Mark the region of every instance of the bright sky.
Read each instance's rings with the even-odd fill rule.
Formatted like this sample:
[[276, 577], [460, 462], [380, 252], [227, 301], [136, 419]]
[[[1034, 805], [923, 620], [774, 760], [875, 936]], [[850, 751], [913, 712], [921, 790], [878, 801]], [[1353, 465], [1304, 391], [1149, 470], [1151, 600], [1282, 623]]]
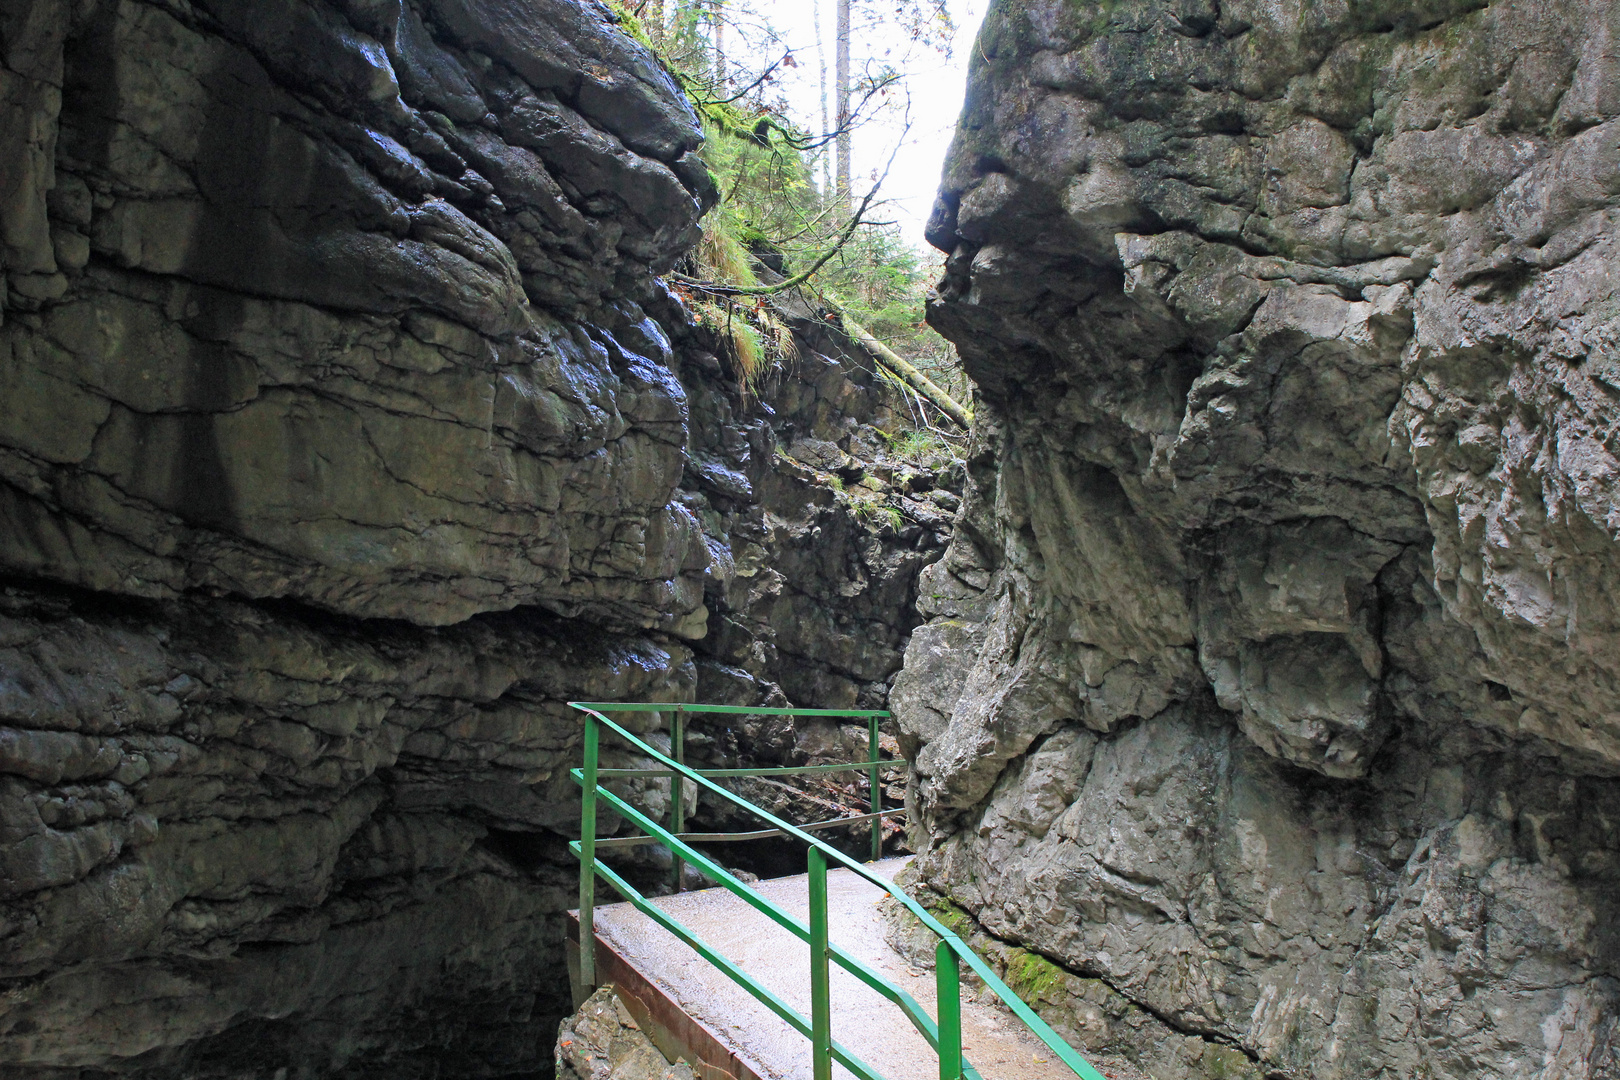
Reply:
[[[852, 182], [857, 199], [870, 187], [872, 171], [881, 169], [905, 130], [903, 109], [909, 97], [911, 126], [884, 184], [884, 195], [892, 202], [876, 216], [897, 221], [918, 250], [933, 255], [922, 236], [964, 96], [967, 61], [987, 0], [946, 0], [956, 30], [948, 55], [913, 46], [900, 26], [881, 24], [860, 28], [852, 36], [852, 70], [861, 72], [864, 61], [886, 62], [906, 72], [905, 89], [889, 92], [889, 104], [876, 119], [855, 132]], [[813, 129], [819, 124], [818, 85], [814, 14], [819, 11], [829, 87], [828, 111], [832, 113], [831, 87], [834, 71], [835, 0], [765, 0], [757, 5], [794, 53], [798, 67], [786, 70], [778, 89], [785, 94], [797, 121]]]

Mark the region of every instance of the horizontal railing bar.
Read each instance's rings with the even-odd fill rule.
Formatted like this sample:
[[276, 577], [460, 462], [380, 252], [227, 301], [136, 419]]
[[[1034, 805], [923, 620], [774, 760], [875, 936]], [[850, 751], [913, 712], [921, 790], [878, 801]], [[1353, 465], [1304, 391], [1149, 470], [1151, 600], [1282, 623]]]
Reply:
[[[849, 771], [866, 771], [872, 766], [871, 760], [852, 763], [789, 767], [770, 767], [727, 769], [696, 769], [691, 771], [700, 777], [738, 777], [776, 775], [795, 775]], [[667, 778], [677, 774], [669, 770], [649, 769], [619, 769], [599, 768], [596, 775], [603, 778], [630, 777]], [[878, 766], [882, 767], [908, 764], [904, 759], [879, 759]]]
[[613, 703], [569, 702], [571, 706], [601, 712], [655, 712], [676, 711], [686, 713], [780, 716], [876, 717], [887, 718], [892, 714], [885, 710], [825, 709], [747, 706], [705, 705], [667, 702], [661, 703]]
[[[699, 776], [615, 723], [588, 702], [569, 702], [571, 706], [593, 713], [602, 724], [657, 761], [690, 777], [694, 782], [760, 818], [788, 835], [818, 847], [830, 858], [892, 896], [935, 935], [948, 942], [951, 949], [1063, 1063], [1084, 1080], [1106, 1080], [1102, 1075], [1052, 1030], [1050, 1026], [1012, 991], [967, 944], [904, 891], [835, 848], [782, 820], [709, 779]], [[746, 711], [742, 706], [728, 708]]]
[[[767, 829], [758, 831], [732, 833], [716, 832], [686, 832], [673, 834], [676, 838], [688, 843], [701, 842], [735, 842], [762, 839], [787, 835], [780, 830]], [[804, 831], [818, 831], [907, 812], [904, 807], [885, 809], [877, 814], [866, 814], [826, 820], [797, 826]], [[596, 845], [597, 849], [612, 848], [625, 848], [660, 843], [660, 838], [653, 836], [632, 836], [627, 837], [597, 838]]]
[[[684, 856], [689, 863], [803, 942], [809, 942], [809, 926], [791, 917], [701, 852], [680, 840], [649, 817], [606, 789], [598, 787], [598, 795], [620, 810], [628, 819], [659, 839], [673, 851]], [[889, 982], [833, 944], [829, 950], [833, 960], [884, 998], [897, 1005], [930, 1044], [937, 1049], [938, 1041], [937, 1026], [909, 994]], [[568, 845], [577, 858], [582, 855], [578, 840]]]
[[711, 879], [720, 883], [768, 918], [804, 941], [808, 941], [808, 929], [778, 909], [765, 898], [739, 881], [709, 856], [681, 841], [649, 817], [607, 789], [598, 787], [598, 796], [617, 809], [634, 823], [676, 853], [684, 856], [688, 862]]
[[843, 1045], [834, 1040], [831, 1049], [832, 1058], [862, 1080], [885, 1080], [885, 1078], [857, 1059], [852, 1057]]
[[804, 1017], [724, 956], [714, 950], [677, 920], [652, 903], [621, 877], [598, 860], [592, 868], [637, 908], [686, 944], [748, 991], [802, 1035], [809, 1036], [810, 1026]]
[[896, 898], [937, 935], [962, 943], [959, 938], [901, 890], [842, 853], [819, 841], [726, 788], [698, 775], [689, 768], [675, 761], [611, 720], [589, 703], [569, 702], [572, 706], [594, 713], [600, 723], [655, 760], [690, 777], [695, 782], [721, 798], [767, 822], [780, 831], [821, 847], [839, 863]]
[[[604, 878], [639, 910], [645, 913], [752, 994], [803, 1036], [809, 1037], [809, 1024], [802, 1016], [731, 962], [716, 952], [678, 921], [657, 907], [604, 864], [598, 861], [594, 865], [595, 872]], [[902, 991], [894, 990], [899, 1000], [884, 992], [883, 997], [900, 1007], [927, 1041], [931, 1050], [938, 1051], [937, 1027], [914, 998]], [[835, 1040], [832, 1047], [834, 1059], [863, 1080], [886, 1080]], [[831, 958], [859, 977], [864, 973], [849, 966], [859, 963], [841, 955], [836, 945], [829, 948]], [[962, 1062], [964, 1080], [982, 1080], [981, 1076], [964, 1056]], [[875, 991], [883, 989], [863, 978]], [[578, 856], [578, 842], [569, 844]]]

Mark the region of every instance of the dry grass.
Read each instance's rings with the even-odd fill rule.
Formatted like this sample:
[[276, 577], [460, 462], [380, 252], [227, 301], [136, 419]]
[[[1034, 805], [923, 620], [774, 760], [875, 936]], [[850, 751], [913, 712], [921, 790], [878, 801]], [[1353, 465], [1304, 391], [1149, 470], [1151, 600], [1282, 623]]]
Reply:
[[709, 279], [720, 284], [748, 288], [757, 287], [759, 283], [751, 265], [752, 256], [726, 225], [719, 214], [712, 214], [705, 224], [696, 255], [698, 263]]

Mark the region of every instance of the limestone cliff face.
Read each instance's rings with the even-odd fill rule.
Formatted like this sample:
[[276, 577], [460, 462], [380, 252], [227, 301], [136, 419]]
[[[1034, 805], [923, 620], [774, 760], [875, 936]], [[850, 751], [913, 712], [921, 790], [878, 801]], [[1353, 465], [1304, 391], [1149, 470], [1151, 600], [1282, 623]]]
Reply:
[[1617, 683], [1620, 367], [1620, 61], [1620, 7], [1599, 2], [1200, 3], [993, 2], [975, 49], [968, 98], [930, 233], [950, 259], [929, 319], [958, 345], [983, 402], [966, 501], [948, 556], [923, 576], [924, 627], [913, 637], [894, 697], [915, 764], [923, 877], [991, 934], [1066, 967], [1038, 988], [1076, 1039], [1132, 1057], [1160, 1078], [1242, 1069], [1288, 1077], [1615, 1077], [1620, 1000], [1620, 694]]
[[860, 365], [828, 361], [823, 331], [750, 405], [704, 333], [655, 279], [687, 250], [714, 195], [686, 99], [598, 4], [568, 0], [21, 0], [0, 6], [0, 883], [0, 1075], [11, 1077], [513, 1076], [549, 1073], [557, 1020], [567, 1011], [559, 913], [571, 904], [578, 724], [567, 699], [819, 696], [881, 702], [914, 621], [915, 577], [949, 529], [940, 506], [889, 489], [900, 518], [863, 516], [777, 443], [809, 440], [856, 469], [903, 410]]

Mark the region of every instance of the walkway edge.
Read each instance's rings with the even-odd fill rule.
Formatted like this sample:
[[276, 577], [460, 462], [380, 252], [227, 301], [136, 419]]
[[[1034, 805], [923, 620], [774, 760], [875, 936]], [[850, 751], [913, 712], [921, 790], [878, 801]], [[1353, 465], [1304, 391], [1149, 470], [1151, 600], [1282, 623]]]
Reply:
[[[599, 936], [594, 938], [597, 984], [612, 983], [636, 1023], [670, 1061], [684, 1057], [691, 1065], [700, 1080], [766, 1080], [761, 1068], [740, 1055], [705, 1024], [686, 1013], [682, 1007]], [[574, 1006], [577, 1010], [590, 991], [583, 987], [579, 977], [580, 959], [578, 911], [567, 911], [568, 936], [566, 941], [567, 963]]]

